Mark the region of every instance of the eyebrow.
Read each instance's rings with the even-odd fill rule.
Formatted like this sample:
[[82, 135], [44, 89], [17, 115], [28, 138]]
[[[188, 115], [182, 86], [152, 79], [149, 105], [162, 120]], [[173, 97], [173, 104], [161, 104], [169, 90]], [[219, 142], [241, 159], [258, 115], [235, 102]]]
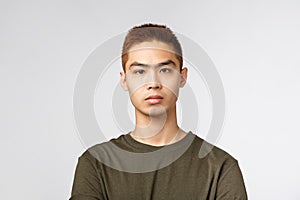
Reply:
[[[160, 67], [166, 65], [171, 65], [169, 64], [176, 66], [175, 62], [169, 59], [169, 60], [156, 64], [157, 67]], [[129, 69], [133, 66], [148, 67], [151, 65], [142, 63], [137, 62], [133, 62], [129, 67]]]

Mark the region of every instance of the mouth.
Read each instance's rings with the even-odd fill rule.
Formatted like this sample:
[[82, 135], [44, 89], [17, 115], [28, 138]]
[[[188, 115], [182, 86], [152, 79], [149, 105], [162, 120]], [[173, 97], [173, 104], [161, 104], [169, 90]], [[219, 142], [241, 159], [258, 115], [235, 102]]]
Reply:
[[162, 96], [158, 95], [152, 95], [148, 96], [145, 100], [149, 103], [152, 104], [156, 104], [161, 102], [163, 98]]
[[163, 97], [159, 95], [151, 95], [145, 98], [147, 99], [144, 100], [153, 99], [163, 99]]

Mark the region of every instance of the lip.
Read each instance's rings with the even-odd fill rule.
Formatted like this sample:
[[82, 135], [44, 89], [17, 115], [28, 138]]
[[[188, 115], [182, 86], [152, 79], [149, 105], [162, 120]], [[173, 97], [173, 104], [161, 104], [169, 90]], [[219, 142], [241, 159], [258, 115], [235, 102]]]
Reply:
[[146, 101], [151, 104], [156, 104], [160, 103], [162, 99], [147, 99]]
[[148, 96], [145, 100], [149, 103], [152, 104], [156, 104], [161, 102], [163, 98], [162, 96], [158, 95], [152, 95]]
[[163, 97], [159, 95], [149, 95], [148, 98], [147, 96], [145, 100], [154, 99], [163, 99]]

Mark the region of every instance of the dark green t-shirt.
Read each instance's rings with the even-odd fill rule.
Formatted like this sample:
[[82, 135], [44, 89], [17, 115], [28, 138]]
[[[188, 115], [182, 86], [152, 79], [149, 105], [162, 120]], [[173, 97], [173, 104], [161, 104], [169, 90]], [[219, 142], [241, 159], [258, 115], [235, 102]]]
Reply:
[[[200, 149], [205, 147], [206, 141], [189, 131], [185, 137], [175, 143], [163, 146], [154, 146], [142, 143], [133, 139], [129, 133], [122, 135], [107, 142], [96, 145], [90, 148], [79, 157], [74, 179], [72, 190], [72, 194], [70, 200], [207, 200], [211, 200], [215, 199], [220, 200], [243, 200], [247, 199], [246, 191], [242, 175], [237, 160], [224, 151], [216, 147], [207, 146], [208, 154], [204, 157], [199, 156]], [[104, 146], [109, 143], [112, 144], [125, 152], [111, 150], [111, 146]], [[135, 159], [137, 158], [139, 153], [139, 159]]]

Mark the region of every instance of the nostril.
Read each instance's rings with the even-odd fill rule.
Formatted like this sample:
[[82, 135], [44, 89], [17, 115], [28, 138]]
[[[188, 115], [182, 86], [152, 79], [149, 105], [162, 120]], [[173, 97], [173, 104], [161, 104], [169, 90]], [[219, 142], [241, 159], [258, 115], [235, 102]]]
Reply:
[[150, 83], [147, 88], [150, 89], [157, 89], [161, 88], [161, 84], [159, 83]]

